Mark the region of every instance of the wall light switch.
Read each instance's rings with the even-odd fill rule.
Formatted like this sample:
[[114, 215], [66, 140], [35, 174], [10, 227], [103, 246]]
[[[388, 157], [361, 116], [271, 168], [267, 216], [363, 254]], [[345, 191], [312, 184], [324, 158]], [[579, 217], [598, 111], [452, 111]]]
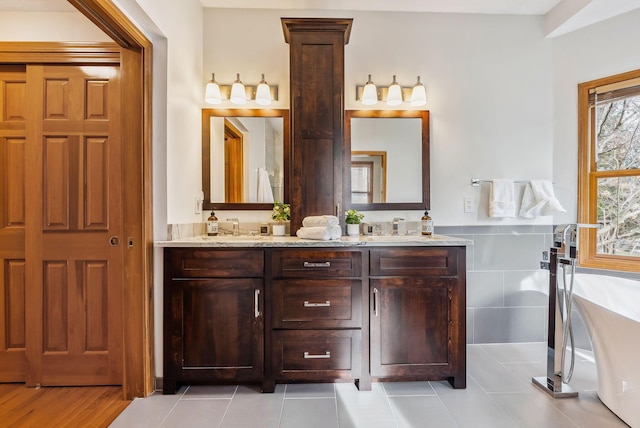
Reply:
[[472, 197], [464, 197], [464, 212], [467, 213], [471, 213], [475, 212], [474, 202], [474, 198]]

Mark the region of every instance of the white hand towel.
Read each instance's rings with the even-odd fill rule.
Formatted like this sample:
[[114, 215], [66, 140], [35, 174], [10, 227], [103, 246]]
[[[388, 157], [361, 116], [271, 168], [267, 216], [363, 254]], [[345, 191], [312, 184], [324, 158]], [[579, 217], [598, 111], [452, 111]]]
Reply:
[[325, 226], [315, 226], [313, 227], [302, 227], [297, 230], [296, 234], [299, 238], [303, 239], [320, 240], [331, 240], [340, 238], [342, 232], [340, 226], [327, 227]]
[[514, 185], [513, 180], [499, 179], [493, 179], [489, 199], [489, 216], [492, 218], [515, 217], [515, 206]]
[[258, 168], [257, 198], [257, 202], [262, 203], [273, 203], [274, 199], [272, 190], [269, 179], [267, 170], [264, 168]]
[[527, 218], [533, 218], [538, 216], [551, 215], [558, 213], [566, 212], [555, 196], [554, 193], [552, 182], [548, 180], [532, 180], [526, 186], [524, 192], [519, 216]]
[[332, 215], [323, 215], [319, 216], [308, 216], [304, 218], [302, 223], [304, 227], [316, 227], [321, 226], [325, 227], [327, 226], [334, 227], [339, 225], [339, 221], [337, 217]]

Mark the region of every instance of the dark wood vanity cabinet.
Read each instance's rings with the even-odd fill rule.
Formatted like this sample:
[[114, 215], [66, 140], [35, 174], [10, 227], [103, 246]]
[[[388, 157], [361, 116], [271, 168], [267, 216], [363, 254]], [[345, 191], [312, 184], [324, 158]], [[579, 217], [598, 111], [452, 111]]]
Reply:
[[292, 158], [291, 217], [291, 229], [294, 233], [301, 225], [303, 218], [310, 215], [336, 214], [340, 217], [343, 205], [344, 157], [344, 46], [349, 40], [352, 19], [308, 18], [282, 18], [285, 40], [290, 46], [290, 70]]
[[391, 380], [414, 379], [447, 379], [454, 388], [464, 388], [466, 384], [466, 353], [465, 251], [464, 247], [435, 247], [431, 248], [371, 249], [369, 278], [371, 306], [370, 321], [371, 377]]
[[271, 363], [273, 378], [276, 382], [347, 379], [358, 379], [362, 372], [362, 292], [362, 253], [358, 250], [319, 250], [279, 249], [272, 252], [271, 336], [272, 340]]
[[430, 247], [366, 247], [270, 248], [165, 248], [164, 309], [164, 393], [174, 393], [178, 385], [193, 383], [260, 383], [264, 392], [273, 392], [276, 383], [346, 380], [356, 381], [361, 390], [371, 389], [371, 379], [390, 380], [448, 380], [454, 388], [464, 388], [466, 384], [465, 297], [465, 246], [434, 246]]
[[164, 370], [163, 393], [175, 393], [178, 385], [205, 382], [227, 383], [248, 382], [261, 382], [263, 375], [264, 331], [263, 327], [264, 311], [264, 253], [257, 250], [199, 249], [166, 248], [165, 253], [164, 308]]

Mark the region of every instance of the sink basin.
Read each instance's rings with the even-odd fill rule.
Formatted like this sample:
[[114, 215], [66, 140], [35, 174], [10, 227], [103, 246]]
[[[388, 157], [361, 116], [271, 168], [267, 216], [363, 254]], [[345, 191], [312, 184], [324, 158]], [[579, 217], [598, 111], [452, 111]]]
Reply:
[[201, 239], [208, 241], [232, 242], [253, 241], [258, 241], [262, 239], [262, 236], [253, 236], [243, 235], [239, 236], [225, 235], [219, 236], [201, 236]]
[[431, 240], [438, 239], [435, 235], [430, 236], [414, 235], [401, 235], [379, 236], [372, 235], [370, 236], [360, 236], [360, 241], [379, 242], [419, 242]]

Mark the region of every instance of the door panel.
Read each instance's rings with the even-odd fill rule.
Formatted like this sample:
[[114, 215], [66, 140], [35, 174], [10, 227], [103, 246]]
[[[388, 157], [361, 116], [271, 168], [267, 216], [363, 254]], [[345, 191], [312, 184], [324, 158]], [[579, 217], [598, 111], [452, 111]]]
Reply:
[[41, 285], [27, 288], [27, 299], [34, 309], [27, 322], [27, 353], [30, 363], [27, 381], [28, 385], [81, 385], [122, 383], [122, 246], [110, 246], [110, 239], [115, 236], [122, 242], [121, 173], [119, 71], [117, 67], [89, 66], [31, 66], [27, 68], [29, 100], [44, 100], [28, 104], [33, 113], [33, 123], [29, 127], [29, 137], [33, 144], [28, 153], [35, 171], [41, 171], [41, 179], [28, 177], [28, 186], [38, 197], [28, 199], [26, 252], [28, 265], [27, 282]]
[[5, 66], [0, 66], [0, 285], [0, 382], [22, 382], [25, 378], [26, 368], [25, 345], [25, 212], [26, 108], [26, 74], [24, 66]]

